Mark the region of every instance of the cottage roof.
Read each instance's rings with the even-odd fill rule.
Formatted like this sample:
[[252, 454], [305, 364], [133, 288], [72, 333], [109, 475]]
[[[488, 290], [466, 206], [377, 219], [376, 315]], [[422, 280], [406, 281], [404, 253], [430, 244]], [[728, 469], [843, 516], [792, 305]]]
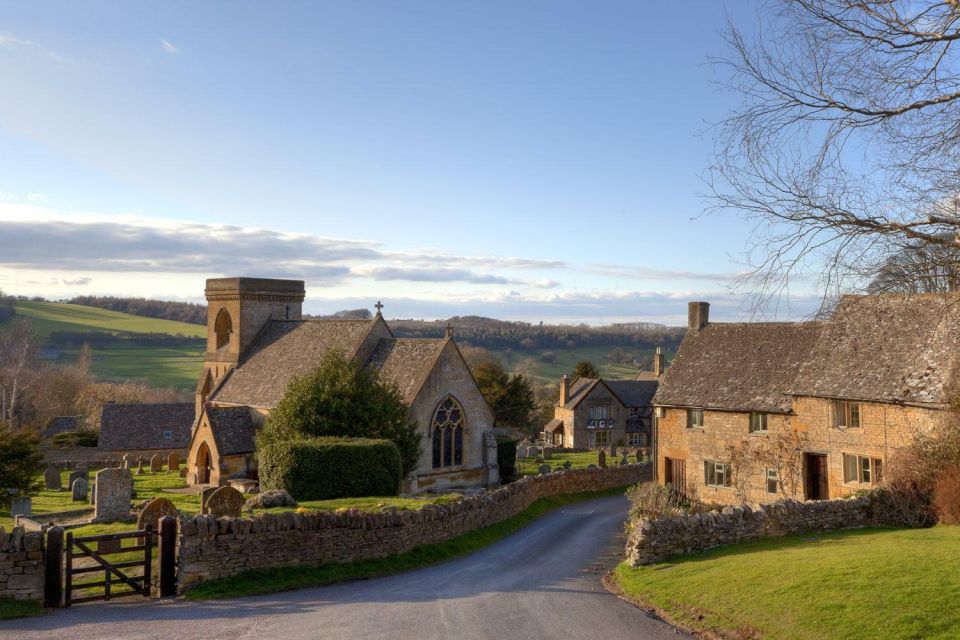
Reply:
[[248, 407], [244, 406], [230, 407], [221, 407], [208, 405], [205, 409], [215, 441], [217, 449], [220, 455], [229, 455], [247, 453], [255, 450], [255, 443], [256, 427]]
[[[600, 379], [580, 377], [570, 384], [568, 391], [568, 397], [564, 406], [571, 409], [584, 399], [595, 386], [600, 383]], [[554, 404], [559, 407], [559, 400]]]
[[787, 394], [794, 385], [800, 368], [807, 363], [822, 326], [820, 322], [796, 323], [712, 323], [697, 332], [688, 332], [669, 368], [665, 371], [653, 400], [656, 405], [697, 407], [725, 410], [788, 413], [791, 408], [791, 399]]
[[100, 423], [100, 433], [98, 447], [106, 450], [179, 449], [188, 447], [195, 415], [194, 403], [157, 403], [135, 404], [109, 403], [102, 407]]
[[876, 296], [845, 296], [821, 331], [808, 363], [790, 387], [792, 394], [924, 405], [941, 405], [949, 403], [960, 352], [960, 294], [919, 294], [907, 295], [885, 294]]
[[49, 438], [61, 433], [76, 431], [79, 427], [77, 417], [73, 416], [57, 416], [50, 420], [44, 432], [44, 436]]
[[650, 406], [659, 384], [659, 379], [647, 380], [638, 380], [603, 380], [607, 385], [626, 407], [637, 407]]
[[261, 407], [275, 407], [294, 378], [308, 374], [329, 351], [339, 351], [348, 357], [353, 357], [376, 320], [324, 320], [283, 321], [275, 320], [268, 323], [257, 337], [248, 354], [211, 397], [212, 401]]
[[368, 364], [378, 370], [383, 379], [396, 384], [407, 404], [413, 401], [426, 379], [447, 343], [448, 339], [402, 339], [381, 339], [368, 360]]

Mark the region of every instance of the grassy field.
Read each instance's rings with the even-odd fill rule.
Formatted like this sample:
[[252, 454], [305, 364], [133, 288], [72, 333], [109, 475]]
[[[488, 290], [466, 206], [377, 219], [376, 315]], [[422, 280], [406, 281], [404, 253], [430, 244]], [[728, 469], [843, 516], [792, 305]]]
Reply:
[[55, 331], [76, 331], [93, 330], [114, 333], [161, 333], [203, 338], [206, 334], [206, 327], [182, 322], [142, 317], [93, 307], [62, 303], [18, 301], [16, 305], [17, 315], [28, 319], [35, 332], [42, 336], [46, 336]]
[[[606, 356], [616, 347], [608, 346], [599, 347], [582, 347], [570, 349], [558, 349], [554, 350], [540, 349], [529, 350], [517, 349], [490, 351], [501, 360], [507, 369], [512, 371], [521, 361], [528, 358], [536, 361], [540, 369], [539, 382], [557, 382], [564, 373], [570, 374], [578, 362], [586, 360], [594, 363], [598, 368], [602, 376], [614, 379], [631, 379], [639, 372], [635, 368], [607, 360]], [[542, 362], [541, 357], [546, 350], [555, 354], [555, 361], [552, 363]], [[639, 354], [652, 355], [652, 350], [637, 350]]]
[[873, 529], [802, 535], [726, 547], [636, 569], [621, 564], [614, 575], [626, 595], [659, 610], [674, 621], [690, 629], [727, 638], [811, 639], [914, 638], [960, 638], [960, 607], [956, 606], [960, 585], [960, 527], [939, 526], [931, 529], [911, 530]]

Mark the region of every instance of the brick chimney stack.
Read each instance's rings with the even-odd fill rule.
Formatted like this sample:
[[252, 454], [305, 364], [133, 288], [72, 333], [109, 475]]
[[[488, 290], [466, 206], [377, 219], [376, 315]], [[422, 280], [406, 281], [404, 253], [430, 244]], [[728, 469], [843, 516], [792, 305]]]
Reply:
[[562, 409], [565, 405], [569, 399], [568, 376], [565, 373], [560, 380], [560, 390], [559, 405]]
[[697, 301], [693, 302], [689, 302], [688, 309], [688, 331], [694, 333], [698, 332], [709, 324], [709, 309], [710, 305], [708, 302]]
[[663, 375], [664, 367], [664, 355], [661, 346], [657, 345], [654, 357], [653, 370], [654, 375], [659, 378]]

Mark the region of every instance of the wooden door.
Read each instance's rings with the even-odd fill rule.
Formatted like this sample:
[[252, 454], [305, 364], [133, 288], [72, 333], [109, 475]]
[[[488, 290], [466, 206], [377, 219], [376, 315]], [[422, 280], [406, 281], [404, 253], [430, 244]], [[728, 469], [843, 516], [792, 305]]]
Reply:
[[685, 495], [686, 489], [685, 460], [665, 457], [664, 473], [665, 481], [670, 484], [673, 489], [678, 492]]
[[808, 500], [824, 500], [829, 498], [827, 454], [814, 454], [808, 453], [804, 455], [804, 474], [805, 498]]

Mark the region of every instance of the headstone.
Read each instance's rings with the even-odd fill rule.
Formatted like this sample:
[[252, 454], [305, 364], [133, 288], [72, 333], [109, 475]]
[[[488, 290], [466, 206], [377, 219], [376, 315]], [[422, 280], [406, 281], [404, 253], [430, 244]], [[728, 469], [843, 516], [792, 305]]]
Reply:
[[552, 448], [550, 447], [544, 447], [542, 450], [542, 456], [544, 460], [552, 459]]
[[626, 450], [624, 450], [622, 458], [620, 462], [621, 465], [627, 465], [629, 464], [628, 453]]
[[143, 530], [147, 524], [153, 525], [155, 531], [158, 530], [158, 520], [162, 517], [169, 515], [169, 516], [177, 517], [177, 510], [173, 503], [168, 499], [163, 497], [155, 497], [147, 502], [139, 513], [137, 521], [137, 529]]
[[154, 454], [151, 458], [149, 468], [152, 473], [161, 472], [163, 469], [163, 461], [162, 457], [158, 454]]
[[527, 458], [527, 446], [520, 444], [517, 448], [517, 459], [523, 459]]
[[28, 516], [32, 515], [32, 499], [28, 496], [23, 496], [19, 497], [14, 497], [12, 502], [11, 515], [14, 519], [19, 515]]
[[44, 473], [45, 488], [48, 490], [60, 491], [62, 489], [61, 480], [61, 476], [59, 470], [49, 466]]
[[72, 500], [75, 501], [83, 501], [87, 499], [88, 487], [88, 480], [84, 477], [78, 477], [71, 482]]
[[167, 461], [168, 470], [173, 471], [179, 471], [180, 460], [178, 454], [172, 451], [168, 456]]
[[124, 454], [122, 458], [121, 468], [125, 469], [129, 469], [131, 465], [130, 461], [129, 454]]
[[95, 505], [95, 495], [96, 497], [95, 489], [96, 485], [95, 482], [90, 484], [88, 492], [88, 497], [90, 505]]
[[202, 490], [200, 494], [201, 496], [201, 514], [206, 516], [207, 512], [207, 502], [209, 498], [219, 487], [209, 487]]
[[552, 469], [551, 465], [547, 464], [541, 464], [538, 469], [538, 473], [541, 475], [545, 475], [551, 473]]
[[617, 455], [617, 450], [618, 450], [616, 445], [612, 445], [610, 448], [610, 456], [614, 459]]
[[87, 480], [87, 474], [86, 470], [78, 470], [70, 473], [68, 481], [68, 486], [72, 488], [75, 480], [80, 479]]
[[130, 502], [133, 485], [133, 480], [129, 470], [118, 468], [106, 468], [97, 472], [95, 487], [95, 520], [99, 522], [109, 522], [118, 520], [128, 516], [130, 512]]
[[211, 515], [217, 517], [227, 516], [234, 517], [240, 517], [245, 501], [245, 499], [241, 493], [232, 487], [227, 486], [219, 488], [211, 494], [207, 500], [206, 505], [207, 515]]
[[604, 450], [600, 450], [598, 454], [598, 466], [601, 468], [606, 468], [606, 453]]
[[638, 464], [643, 462], [643, 454], [641, 449], [636, 450], [636, 461]]
[[188, 469], [187, 467], [183, 467], [180, 471], [180, 478], [186, 478], [188, 474]]

